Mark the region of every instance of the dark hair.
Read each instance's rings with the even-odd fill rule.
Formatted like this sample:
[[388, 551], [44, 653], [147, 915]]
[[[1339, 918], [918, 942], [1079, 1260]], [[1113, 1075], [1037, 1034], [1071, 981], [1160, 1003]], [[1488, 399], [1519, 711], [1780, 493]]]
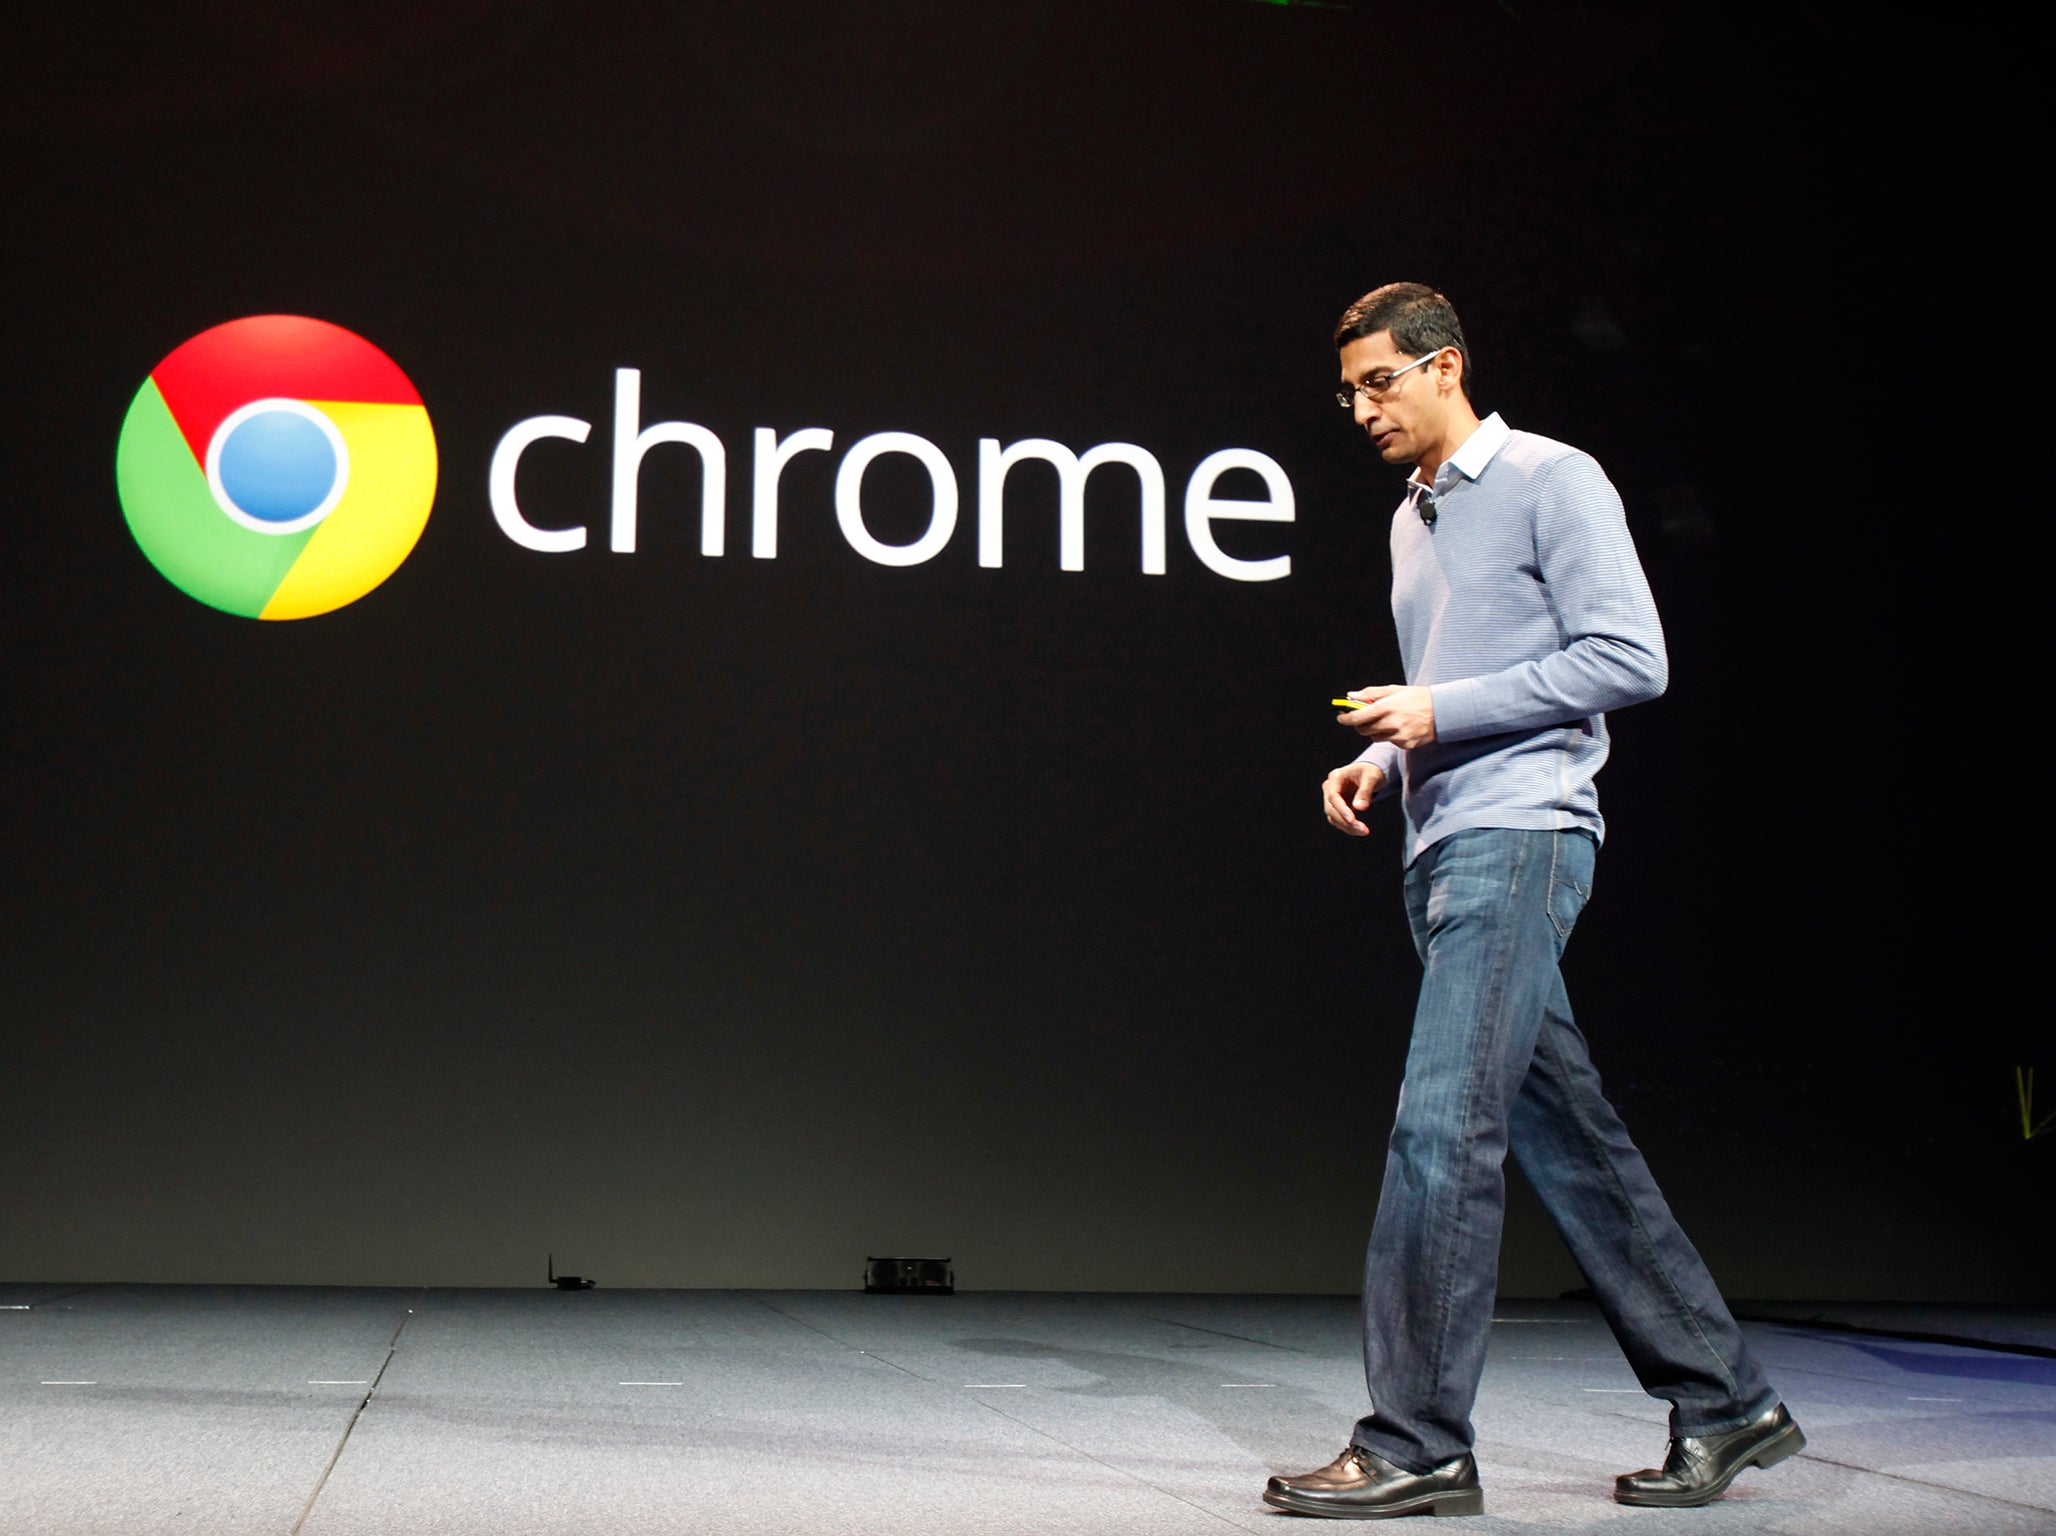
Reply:
[[1471, 397], [1472, 361], [1457, 314], [1447, 297], [1421, 283], [1396, 282], [1380, 286], [1348, 306], [1338, 322], [1334, 340], [1338, 350], [1348, 342], [1388, 330], [1397, 349], [1417, 356], [1453, 346], [1464, 360], [1459, 382], [1467, 400]]

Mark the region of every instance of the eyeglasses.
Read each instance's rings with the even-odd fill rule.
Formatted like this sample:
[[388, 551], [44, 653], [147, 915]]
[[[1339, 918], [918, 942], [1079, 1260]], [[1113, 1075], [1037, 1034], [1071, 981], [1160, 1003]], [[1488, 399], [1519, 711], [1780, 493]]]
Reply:
[[1345, 409], [1353, 409], [1355, 399], [1359, 394], [1372, 401], [1382, 400], [1397, 380], [1406, 374], [1427, 364], [1439, 356], [1447, 348], [1441, 348], [1414, 360], [1398, 369], [1386, 373], [1372, 374], [1350, 386], [1338, 391], [1335, 396], [1337, 403]]

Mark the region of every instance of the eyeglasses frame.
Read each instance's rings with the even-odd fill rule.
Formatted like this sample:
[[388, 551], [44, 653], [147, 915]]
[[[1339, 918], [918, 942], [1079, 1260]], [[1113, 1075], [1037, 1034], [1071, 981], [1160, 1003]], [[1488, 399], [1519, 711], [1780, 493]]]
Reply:
[[1358, 382], [1336, 392], [1335, 398], [1343, 409], [1353, 409], [1358, 394], [1372, 401], [1382, 400], [1397, 380], [1406, 374], [1431, 362], [1451, 348], [1444, 346], [1423, 355], [1386, 375], [1383, 381], [1374, 388], [1370, 387], [1367, 380]]

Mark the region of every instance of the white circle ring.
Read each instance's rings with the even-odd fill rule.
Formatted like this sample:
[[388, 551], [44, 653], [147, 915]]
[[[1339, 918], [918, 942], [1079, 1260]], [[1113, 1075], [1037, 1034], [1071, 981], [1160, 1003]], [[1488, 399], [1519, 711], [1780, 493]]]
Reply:
[[[231, 520], [255, 532], [276, 536], [302, 531], [321, 521], [334, 509], [346, 489], [350, 471], [349, 453], [341, 432], [331, 419], [307, 402], [281, 397], [268, 397], [249, 402], [228, 415], [217, 428], [210, 441], [206, 457], [206, 477], [215, 502]], [[337, 468], [332, 486], [322, 501], [310, 511], [294, 519], [279, 522], [257, 518], [236, 504], [224, 487], [220, 473], [220, 454], [227, 437], [241, 424], [256, 415], [280, 410], [311, 422], [323, 433], [335, 455]]]

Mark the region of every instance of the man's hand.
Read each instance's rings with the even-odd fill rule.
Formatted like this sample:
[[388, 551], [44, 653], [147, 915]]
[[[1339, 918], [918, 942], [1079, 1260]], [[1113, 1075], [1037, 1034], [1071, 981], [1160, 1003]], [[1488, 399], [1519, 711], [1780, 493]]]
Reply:
[[1337, 829], [1351, 835], [1369, 835], [1369, 828], [1357, 819], [1356, 812], [1367, 809], [1384, 779], [1383, 771], [1369, 763], [1355, 762], [1336, 769], [1327, 776], [1323, 786], [1323, 803], [1328, 822]]
[[1338, 715], [1339, 722], [1354, 727], [1360, 735], [1379, 741], [1388, 741], [1407, 751], [1436, 742], [1432, 695], [1427, 687], [1396, 685], [1350, 690], [1348, 697], [1362, 700], [1364, 707]]

